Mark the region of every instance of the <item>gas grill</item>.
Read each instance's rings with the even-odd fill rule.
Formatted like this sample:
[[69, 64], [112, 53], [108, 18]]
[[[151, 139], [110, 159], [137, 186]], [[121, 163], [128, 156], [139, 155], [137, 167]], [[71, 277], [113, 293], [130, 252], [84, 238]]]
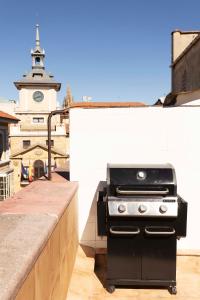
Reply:
[[107, 291], [113, 292], [116, 286], [156, 286], [167, 287], [171, 294], [176, 294], [176, 249], [177, 239], [186, 236], [187, 204], [177, 193], [177, 187], [175, 171], [172, 165], [168, 164], [164, 165], [128, 165], [108, 164], [107, 169], [107, 181], [99, 194], [97, 205], [98, 235], [107, 235]]

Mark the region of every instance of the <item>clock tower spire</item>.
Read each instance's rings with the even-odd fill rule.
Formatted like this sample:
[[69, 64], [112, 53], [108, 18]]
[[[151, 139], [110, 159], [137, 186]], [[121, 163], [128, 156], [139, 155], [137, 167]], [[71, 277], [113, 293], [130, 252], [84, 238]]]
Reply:
[[39, 27], [38, 23], [37, 25], [36, 23], [36, 43], [35, 48], [31, 50], [32, 62], [32, 69], [41, 69], [39, 68], [45, 69], [44, 64], [45, 51], [40, 46], [39, 28]]
[[[61, 86], [61, 83], [57, 82], [54, 80], [54, 76], [50, 73], [46, 72], [44, 64], [45, 53], [44, 49], [41, 48], [40, 41], [39, 29], [39, 25], [37, 23], [36, 28], [35, 43], [35, 47], [31, 50], [32, 64], [32, 68], [28, 73], [24, 74], [22, 79], [18, 81], [15, 81], [14, 83], [18, 90], [26, 89], [26, 87], [30, 93], [30, 88], [37, 89], [43, 89], [48, 90], [46, 89], [52, 90], [59, 91]], [[56, 101], [55, 99], [55, 103], [54, 107], [56, 107]]]
[[36, 24], [36, 47], [40, 48], [40, 44], [39, 31], [39, 26], [40, 25]]

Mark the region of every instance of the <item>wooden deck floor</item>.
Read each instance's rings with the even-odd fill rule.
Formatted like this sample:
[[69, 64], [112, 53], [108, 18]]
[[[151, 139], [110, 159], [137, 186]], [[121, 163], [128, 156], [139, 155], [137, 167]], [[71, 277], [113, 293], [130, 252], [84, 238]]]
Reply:
[[103, 255], [97, 256], [96, 265], [95, 264], [94, 254], [91, 249], [79, 247], [77, 254], [76, 261], [68, 293], [67, 300], [139, 300], [155, 300], [159, 299], [164, 300], [170, 299], [183, 300], [187, 300], [200, 299], [200, 256], [177, 256], [177, 288], [178, 292], [177, 295], [170, 295], [166, 289], [116, 289], [114, 293], [110, 294], [104, 289], [103, 284], [105, 281], [105, 260]]

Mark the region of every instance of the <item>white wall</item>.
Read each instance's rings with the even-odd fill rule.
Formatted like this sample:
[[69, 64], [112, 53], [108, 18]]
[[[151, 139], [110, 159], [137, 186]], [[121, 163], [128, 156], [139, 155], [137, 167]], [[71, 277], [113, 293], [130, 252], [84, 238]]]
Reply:
[[82, 243], [96, 247], [102, 247], [106, 245], [105, 240], [97, 236], [96, 231], [96, 200], [94, 196], [99, 181], [106, 180], [106, 163], [164, 163], [168, 162], [173, 164], [176, 171], [178, 188], [178, 192], [188, 203], [188, 226], [187, 237], [178, 242], [179, 247], [185, 249], [200, 249], [200, 240], [198, 230], [200, 227], [200, 198], [199, 194], [200, 180], [200, 136], [199, 132], [200, 114], [200, 108], [186, 107], [167, 108], [151, 107], [144, 108], [116, 108], [86, 109], [76, 108], [70, 110], [70, 172], [71, 180], [79, 181], [79, 218], [80, 236]]
[[[57, 105], [56, 96], [57, 98], [57, 92], [52, 88], [22, 88], [19, 92], [19, 105], [16, 111], [51, 111], [56, 109]], [[43, 92], [44, 96], [44, 99], [40, 102], [35, 102], [33, 99], [33, 94], [35, 91], [39, 91]]]

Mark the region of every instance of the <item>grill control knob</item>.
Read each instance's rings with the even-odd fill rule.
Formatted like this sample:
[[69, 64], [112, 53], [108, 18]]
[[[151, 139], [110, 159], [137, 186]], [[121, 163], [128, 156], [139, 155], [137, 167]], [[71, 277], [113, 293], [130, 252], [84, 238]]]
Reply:
[[124, 204], [120, 204], [118, 207], [118, 212], [120, 213], [124, 213], [126, 210], [126, 206]]
[[138, 209], [140, 213], [145, 213], [147, 210], [147, 206], [143, 204], [141, 204]]
[[159, 209], [160, 210], [160, 214], [161, 212], [162, 214], [167, 212], [168, 209], [166, 205], [161, 205]]

